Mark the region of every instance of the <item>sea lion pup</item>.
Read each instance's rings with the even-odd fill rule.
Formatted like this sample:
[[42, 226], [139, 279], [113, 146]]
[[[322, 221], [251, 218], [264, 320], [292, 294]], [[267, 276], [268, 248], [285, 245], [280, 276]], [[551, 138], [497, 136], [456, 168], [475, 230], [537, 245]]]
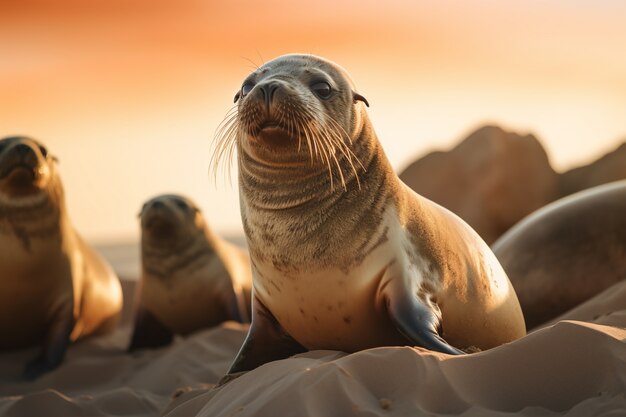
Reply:
[[9, 137], [0, 140], [0, 332], [0, 349], [13, 349], [42, 344], [41, 353], [25, 367], [24, 375], [31, 379], [58, 366], [62, 361], [68, 344], [88, 335], [113, 329], [122, 307], [122, 292], [119, 280], [109, 265], [85, 243], [75, 231], [68, 216], [64, 199], [64, 192], [54, 159], [43, 145], [32, 139], [24, 137]]
[[309, 349], [331, 349], [351, 352], [383, 345], [414, 345], [455, 355], [473, 346], [484, 350], [516, 339], [526, 334], [523, 317], [512, 286], [491, 250], [467, 224], [448, 210], [414, 193], [398, 179], [384, 153], [365, 110], [366, 99], [357, 93], [346, 71], [328, 60], [309, 55], [285, 55], [269, 62], [248, 76], [236, 96], [237, 107], [219, 130], [213, 164], [237, 146], [242, 221], [250, 252], [254, 287], [252, 322], [248, 335], [229, 372], [229, 376]]
[[515, 226], [494, 243], [493, 250], [508, 274], [518, 295], [528, 329], [534, 328], [561, 315], [626, 277], [626, 179], [583, 191], [557, 201], [531, 214]]
[[170, 343], [175, 333], [185, 335], [200, 329], [215, 326], [227, 320], [249, 322], [250, 310], [251, 276], [249, 257], [245, 251], [221, 239], [210, 231], [200, 210], [190, 199], [176, 195], [159, 195], [146, 202], [140, 214], [142, 235], [141, 244], [142, 276], [139, 305], [134, 331], [129, 348], [130, 351], [141, 348], [154, 348]]

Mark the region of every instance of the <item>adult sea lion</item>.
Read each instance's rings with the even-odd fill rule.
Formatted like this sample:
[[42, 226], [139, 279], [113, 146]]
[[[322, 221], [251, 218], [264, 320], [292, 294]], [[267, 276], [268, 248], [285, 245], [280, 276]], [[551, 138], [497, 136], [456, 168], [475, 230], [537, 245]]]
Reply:
[[312, 55], [285, 55], [269, 62], [248, 76], [236, 96], [237, 107], [218, 132], [219, 141], [214, 157], [217, 161], [236, 145], [238, 155], [241, 216], [251, 256], [254, 289], [252, 323], [244, 344], [229, 371], [229, 376], [308, 349], [334, 349], [350, 352], [382, 345], [414, 345], [451, 354], [461, 354], [464, 348], [487, 349], [516, 339], [526, 334], [523, 317], [512, 286], [491, 250], [467, 224], [448, 210], [414, 193], [398, 179], [385, 155], [365, 110], [366, 99], [357, 92], [346, 71], [332, 62]]
[[531, 214], [511, 229], [493, 244], [493, 249], [512, 282], [520, 301], [528, 330], [555, 318], [594, 296], [612, 285], [626, 278], [626, 179], [582, 191], [552, 203]]
[[170, 343], [174, 334], [186, 335], [199, 329], [215, 326], [227, 320], [250, 322], [251, 272], [249, 258], [245, 251], [221, 239], [211, 232], [199, 208], [190, 199], [177, 195], [160, 195], [145, 202], [140, 215], [142, 235], [141, 247], [142, 277], [139, 294], [140, 298], [135, 327], [129, 350], [160, 346]]
[[25, 367], [25, 377], [33, 378], [56, 367], [61, 363], [69, 343], [91, 334], [112, 329], [122, 308], [122, 293], [119, 280], [109, 265], [83, 241], [73, 228], [65, 206], [64, 192], [54, 159], [43, 145], [32, 139], [24, 137], [9, 137], [0, 140], [0, 335], [0, 349], [12, 349], [41, 344], [41, 353]]

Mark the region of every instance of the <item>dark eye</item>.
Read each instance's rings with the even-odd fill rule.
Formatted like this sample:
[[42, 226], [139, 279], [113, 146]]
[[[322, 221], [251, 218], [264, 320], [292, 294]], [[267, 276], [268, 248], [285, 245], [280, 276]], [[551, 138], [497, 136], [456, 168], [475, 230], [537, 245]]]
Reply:
[[251, 82], [247, 82], [245, 83], [244, 83], [241, 89], [241, 96], [244, 97], [248, 94], [250, 93], [254, 86]]
[[319, 97], [322, 99], [327, 99], [331, 96], [332, 90], [330, 85], [326, 82], [317, 82], [311, 86], [311, 90]]
[[48, 151], [46, 147], [42, 145], [39, 145], [39, 148], [41, 153], [44, 158], [47, 157], [48, 153]]
[[175, 200], [175, 203], [178, 208], [183, 209], [187, 209], [187, 205], [184, 201], [180, 200]]
[[236, 93], [234, 100], [235, 103], [241, 98], [245, 97], [253, 89], [254, 85], [252, 82], [245, 82], [242, 86], [239, 92]]

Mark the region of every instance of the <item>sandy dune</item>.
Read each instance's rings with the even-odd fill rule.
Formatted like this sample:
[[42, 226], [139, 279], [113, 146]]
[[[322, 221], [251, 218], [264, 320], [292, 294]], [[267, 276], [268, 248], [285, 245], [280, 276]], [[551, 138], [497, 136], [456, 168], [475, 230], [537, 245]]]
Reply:
[[265, 365], [218, 389], [211, 388], [227, 369], [246, 333], [246, 327], [232, 323], [198, 333], [186, 339], [178, 338], [171, 347], [129, 355], [123, 352], [130, 333], [129, 319], [115, 333], [72, 346], [62, 367], [33, 382], [19, 382], [19, 375], [24, 363], [36, 350], [0, 354], [0, 416], [151, 416], [163, 414], [170, 416], [378, 416], [437, 415], [490, 416], [563, 416], [626, 415], [626, 284], [625, 280], [567, 314], [558, 323], [540, 329], [513, 343], [466, 357], [452, 357], [409, 347], [378, 348], [351, 354], [329, 351], [315, 351]]

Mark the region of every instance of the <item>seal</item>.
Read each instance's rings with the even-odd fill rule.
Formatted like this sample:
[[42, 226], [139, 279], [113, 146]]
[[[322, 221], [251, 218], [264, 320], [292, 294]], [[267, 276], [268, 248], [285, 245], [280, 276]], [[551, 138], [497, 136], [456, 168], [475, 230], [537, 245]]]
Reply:
[[507, 273], [518, 295], [528, 329], [532, 329], [557, 317], [626, 278], [626, 210], [626, 179], [576, 193], [552, 203], [531, 214], [515, 226], [494, 243], [493, 250]]
[[232, 320], [244, 323], [250, 321], [251, 271], [248, 254], [243, 250], [221, 239], [210, 230], [200, 210], [192, 200], [183, 196], [167, 194], [154, 197], [144, 204], [140, 214], [142, 235], [141, 242], [142, 276], [139, 300], [135, 326], [129, 349], [154, 348], [170, 343], [174, 334], [186, 335], [203, 328], [213, 327], [227, 320]]
[[212, 163], [217, 163], [235, 147], [237, 151], [241, 217], [251, 257], [253, 278], [252, 323], [247, 336], [224, 381], [262, 364], [308, 350], [329, 349], [351, 352], [383, 345], [413, 345], [450, 354], [462, 354], [464, 349], [488, 349], [524, 336], [525, 328], [520, 306], [508, 278], [488, 246], [463, 220], [444, 208], [416, 194], [400, 181], [387, 159], [366, 112], [367, 99], [358, 94], [347, 72], [336, 64], [314, 55], [286, 55], [268, 62], [247, 77], [235, 97], [236, 106], [219, 128]]
[[58, 366], [62, 361], [68, 344], [89, 335], [111, 330], [115, 325], [122, 307], [122, 292], [119, 280], [109, 265], [83, 241], [72, 226], [65, 204], [63, 187], [56, 168], [56, 160], [41, 143], [26, 137], [9, 137], [0, 140], [0, 297], [0, 349], [13, 349], [36, 345], [42, 345], [41, 353], [25, 367], [24, 375], [31, 379]]

